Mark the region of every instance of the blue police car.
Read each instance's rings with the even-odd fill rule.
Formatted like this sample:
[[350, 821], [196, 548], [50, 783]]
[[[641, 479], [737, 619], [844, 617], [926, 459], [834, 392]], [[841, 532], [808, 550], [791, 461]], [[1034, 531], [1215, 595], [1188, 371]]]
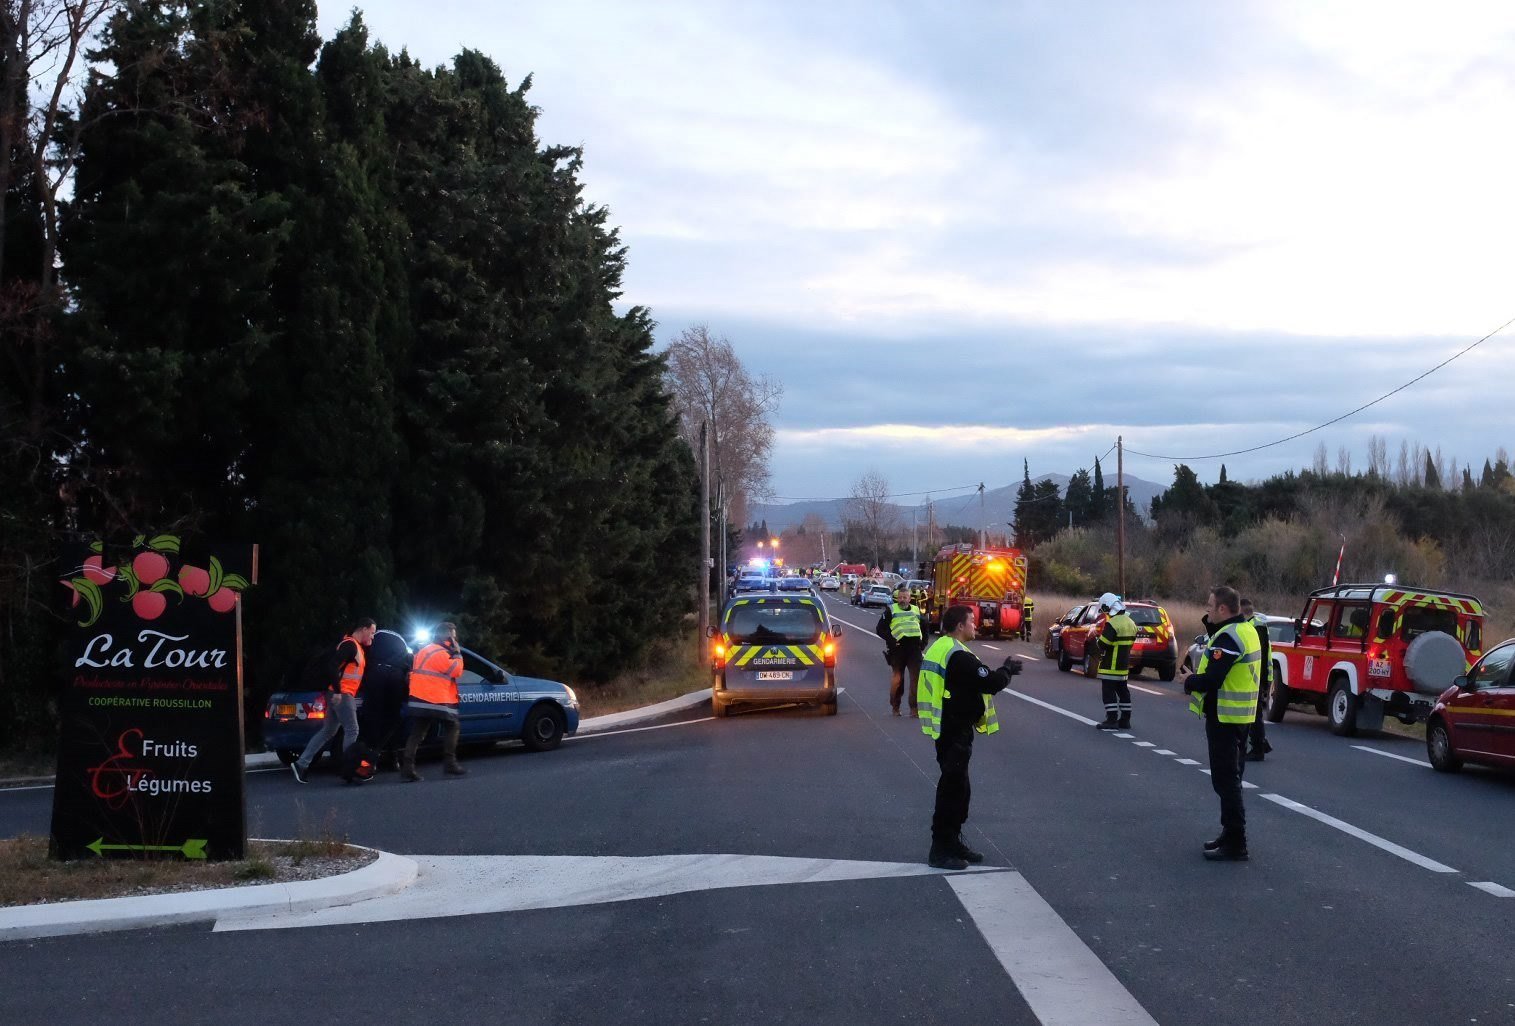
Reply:
[[[473, 650], [462, 648], [464, 668], [458, 684], [461, 728], [460, 745], [491, 745], [497, 742], [520, 740], [532, 751], [545, 751], [557, 748], [563, 738], [577, 733], [581, 708], [573, 688], [559, 682], [513, 674]], [[280, 691], [270, 696], [264, 710], [263, 737], [266, 749], [276, 753], [284, 764], [294, 763], [326, 716], [326, 694], [319, 691]], [[377, 631], [375, 645], [385, 642], [405, 644], [394, 631]], [[438, 742], [435, 727], [422, 743], [428, 745]], [[341, 751], [341, 731], [333, 740], [333, 751]]]

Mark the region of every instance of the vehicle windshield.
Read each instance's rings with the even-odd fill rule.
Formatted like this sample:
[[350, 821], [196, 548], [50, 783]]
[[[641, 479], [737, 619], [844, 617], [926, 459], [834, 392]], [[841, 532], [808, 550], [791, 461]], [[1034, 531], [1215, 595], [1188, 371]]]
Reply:
[[1162, 624], [1162, 617], [1159, 609], [1155, 607], [1128, 607], [1127, 611], [1134, 623], [1138, 626], [1156, 626]]
[[811, 604], [801, 605], [753, 602], [735, 606], [726, 615], [725, 632], [733, 643], [784, 643], [811, 642], [818, 639], [822, 630], [822, 620], [818, 610]]

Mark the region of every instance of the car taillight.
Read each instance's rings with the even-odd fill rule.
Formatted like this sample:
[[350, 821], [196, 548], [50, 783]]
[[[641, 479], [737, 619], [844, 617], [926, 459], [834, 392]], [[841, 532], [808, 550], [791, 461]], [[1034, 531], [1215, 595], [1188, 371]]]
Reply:
[[717, 642], [712, 646], [712, 661], [714, 666], [718, 668], [724, 667], [726, 656], [726, 647], [723, 643]]
[[827, 667], [834, 667], [836, 664], [836, 646], [834, 642], [826, 642], [823, 647], [823, 665]]

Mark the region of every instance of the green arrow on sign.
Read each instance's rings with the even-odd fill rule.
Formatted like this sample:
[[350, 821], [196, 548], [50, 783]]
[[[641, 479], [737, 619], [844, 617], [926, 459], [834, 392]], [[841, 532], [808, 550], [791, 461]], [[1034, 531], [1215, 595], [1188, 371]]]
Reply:
[[191, 839], [180, 845], [155, 845], [105, 844], [102, 836], [86, 847], [98, 856], [102, 856], [107, 851], [177, 852], [190, 859], [206, 859], [205, 847], [208, 839]]

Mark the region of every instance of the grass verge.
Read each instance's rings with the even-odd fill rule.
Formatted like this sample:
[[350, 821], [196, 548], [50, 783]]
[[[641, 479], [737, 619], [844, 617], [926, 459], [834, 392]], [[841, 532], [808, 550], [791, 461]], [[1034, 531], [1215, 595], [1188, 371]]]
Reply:
[[621, 675], [602, 685], [580, 688], [581, 714], [586, 718], [634, 709], [680, 696], [710, 686], [709, 671], [702, 645], [697, 654], [693, 638], [661, 644], [650, 656], [644, 668]]
[[192, 891], [266, 883], [314, 879], [352, 871], [373, 860], [374, 854], [342, 844], [339, 849], [323, 842], [249, 841], [245, 860], [217, 862], [163, 858], [141, 859], [86, 858], [62, 862], [48, 858], [48, 838], [41, 836], [27, 835], [0, 841], [0, 907]]

